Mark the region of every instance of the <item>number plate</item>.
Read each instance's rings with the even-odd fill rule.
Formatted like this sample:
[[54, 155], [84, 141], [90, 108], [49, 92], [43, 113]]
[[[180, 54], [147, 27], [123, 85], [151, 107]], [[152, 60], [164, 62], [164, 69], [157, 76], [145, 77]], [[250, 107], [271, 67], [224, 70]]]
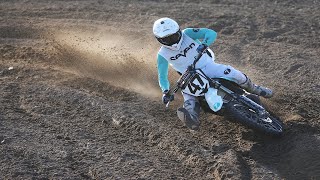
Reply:
[[204, 96], [204, 94], [207, 90], [209, 86], [209, 82], [206, 78], [201, 72], [201, 71], [196, 70], [198, 71], [196, 73], [189, 82], [185, 89], [182, 90], [182, 92], [195, 96]]

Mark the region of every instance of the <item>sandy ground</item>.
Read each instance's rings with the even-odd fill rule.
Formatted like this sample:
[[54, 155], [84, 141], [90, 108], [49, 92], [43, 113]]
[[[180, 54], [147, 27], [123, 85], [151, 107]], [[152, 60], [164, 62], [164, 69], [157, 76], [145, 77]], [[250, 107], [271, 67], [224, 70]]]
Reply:
[[[0, 5], [0, 179], [320, 179], [320, 74], [320, 24], [320, 0], [282, 0], [253, 1], [188, 0], [177, 2], [168, 1], [140, 0], [133, 1], [127, 0], [67, 0], [63, 1], [43, 0], [1, 0]], [[285, 132], [283, 137], [277, 139], [266, 137], [240, 125], [209, 114], [201, 114], [201, 131], [193, 132], [184, 127], [178, 119], [175, 112], [182, 102], [181, 97], [176, 99], [167, 110], [161, 102], [161, 93], [157, 83], [156, 56], [159, 46], [152, 34], [152, 27], [154, 20], [165, 16], [176, 19], [183, 27], [207, 27], [218, 31], [218, 39], [211, 47], [214, 51], [218, 62], [232, 65], [244, 72], [257, 83], [274, 89], [276, 94], [272, 99], [262, 101], [285, 123]], [[174, 72], [170, 72], [172, 83], [178, 77]]]

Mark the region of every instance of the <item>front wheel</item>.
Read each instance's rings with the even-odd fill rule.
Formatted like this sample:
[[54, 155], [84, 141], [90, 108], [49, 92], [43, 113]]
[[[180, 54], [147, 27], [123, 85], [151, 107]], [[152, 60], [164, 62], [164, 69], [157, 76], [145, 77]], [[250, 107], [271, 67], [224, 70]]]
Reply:
[[230, 102], [226, 104], [226, 116], [231, 119], [249, 127], [255, 130], [257, 130], [263, 133], [274, 136], [281, 136], [283, 132], [283, 129], [282, 122], [278, 119], [270, 115], [266, 116], [268, 117], [260, 118], [259, 116], [254, 110], [238, 102], [234, 101], [230, 101]]

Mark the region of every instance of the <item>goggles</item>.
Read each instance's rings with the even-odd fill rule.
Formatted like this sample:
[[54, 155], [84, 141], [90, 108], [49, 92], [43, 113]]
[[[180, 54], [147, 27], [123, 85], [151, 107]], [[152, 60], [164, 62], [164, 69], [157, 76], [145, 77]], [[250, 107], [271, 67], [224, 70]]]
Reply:
[[158, 41], [162, 44], [169, 46], [170, 46], [179, 42], [181, 38], [182, 34], [180, 29], [179, 31], [178, 31], [175, 33], [165, 37], [161, 38], [156, 37]]

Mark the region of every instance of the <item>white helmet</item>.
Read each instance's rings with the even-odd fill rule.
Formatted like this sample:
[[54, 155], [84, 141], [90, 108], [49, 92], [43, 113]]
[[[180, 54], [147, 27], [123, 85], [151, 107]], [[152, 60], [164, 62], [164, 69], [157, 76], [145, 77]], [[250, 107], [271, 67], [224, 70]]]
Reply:
[[179, 50], [182, 42], [182, 33], [179, 26], [177, 22], [169, 18], [160, 18], [154, 22], [153, 28], [153, 32], [158, 41], [164, 46], [170, 49], [175, 50]]

